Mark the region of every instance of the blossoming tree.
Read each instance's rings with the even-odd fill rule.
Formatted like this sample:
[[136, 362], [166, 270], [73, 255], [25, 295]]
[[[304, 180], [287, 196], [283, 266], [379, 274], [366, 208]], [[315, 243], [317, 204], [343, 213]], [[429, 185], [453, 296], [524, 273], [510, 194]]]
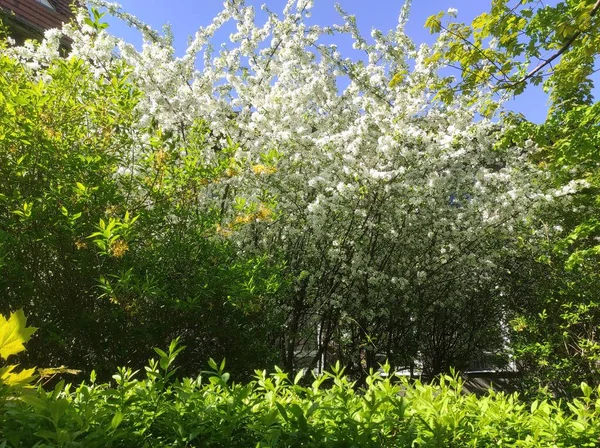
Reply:
[[[237, 0], [228, 0], [212, 24], [197, 31], [183, 57], [176, 57], [170, 40], [121, 10], [119, 5], [91, 2], [137, 27], [145, 38], [141, 51], [108, 33], [97, 12], [92, 20], [81, 10], [76, 22], [59, 31], [49, 31], [41, 44], [4, 50], [35, 71], [59, 57], [58, 42], [62, 32], [72, 40], [71, 58], [79, 58], [99, 80], [119, 69], [128, 73], [126, 81], [140, 91], [128, 146], [129, 155], [111, 175], [124, 192], [124, 210], [157, 210], [159, 198], [171, 195], [167, 180], [152, 183], [151, 194], [141, 186], [150, 176], [144, 160], [174, 169], [164, 176], [174, 179], [184, 170], [198, 181], [185, 190], [197, 210], [210, 214], [213, 232], [204, 237], [227, 242], [240, 259], [261, 259], [278, 268], [286, 281], [273, 294], [228, 297], [233, 306], [250, 313], [257, 310], [282, 325], [274, 329], [280, 361], [291, 371], [304, 366], [321, 367], [335, 359], [357, 368], [375, 366], [379, 356], [388, 356], [398, 367], [419, 364], [431, 375], [452, 367], [467, 368], [505, 347], [505, 323], [510, 311], [501, 282], [518, 265], [514, 255], [525, 239], [537, 236], [526, 227], [541, 206], [561, 199], [571, 185], [552, 192], [546, 185], [546, 175], [530, 162], [530, 154], [538, 149], [531, 142], [519, 147], [496, 145], [503, 134], [503, 125], [476, 116], [477, 107], [488, 99], [484, 90], [443, 103], [435, 99], [440, 80], [430, 57], [435, 48], [414, 45], [404, 32], [409, 6], [402, 7], [397, 28], [387, 34], [375, 30], [369, 40], [359, 34], [354, 17], [340, 10], [341, 24], [329, 27], [305, 24], [313, 3], [309, 0], [289, 1], [280, 15], [267, 9], [267, 21], [258, 25], [254, 9]], [[323, 36], [334, 33], [348, 33], [363, 56], [359, 61], [343, 57], [334, 45], [323, 44]], [[228, 44], [215, 53], [210, 43], [215, 31], [230, 20], [237, 26]], [[246, 292], [262, 280], [258, 274], [243, 279]], [[161, 234], [150, 234], [158, 242]]]

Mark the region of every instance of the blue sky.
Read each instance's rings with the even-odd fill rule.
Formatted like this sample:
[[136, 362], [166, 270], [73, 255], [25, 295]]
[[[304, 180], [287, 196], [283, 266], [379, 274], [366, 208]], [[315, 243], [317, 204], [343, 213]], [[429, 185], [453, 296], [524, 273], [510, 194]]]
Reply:
[[[182, 54], [185, 50], [189, 35], [193, 35], [199, 26], [207, 26], [216, 14], [222, 10], [223, 0], [174, 0], [168, 1], [146, 0], [120, 0], [124, 10], [136, 16], [156, 29], [160, 29], [167, 23], [171, 25], [175, 40], [174, 44], [178, 54]], [[385, 32], [395, 27], [403, 0], [316, 0], [311, 19], [313, 23], [328, 25], [342, 22], [334, 6], [337, 2], [349, 13], [356, 16], [358, 25], [365, 36], [369, 36], [371, 29], [376, 28]], [[458, 9], [460, 21], [470, 22], [475, 16], [489, 9], [489, 1], [465, 0], [413, 0], [407, 31], [409, 35], [416, 43], [431, 42], [435, 38], [422, 26], [428, 16], [451, 7]], [[529, 87], [526, 93], [510, 103], [509, 108], [522, 113], [530, 120], [540, 123], [545, 117], [547, 106], [547, 99], [540, 87]], [[142, 42], [139, 34], [122, 23], [108, 18], [111, 33], [137, 45]], [[247, 5], [253, 5], [259, 11], [261, 5], [266, 3], [270, 10], [281, 12], [286, 4], [286, 0], [247, 0]], [[343, 54], [351, 56], [351, 42], [347, 40], [335, 41]], [[226, 42], [231, 28], [216, 36], [216, 43]]]

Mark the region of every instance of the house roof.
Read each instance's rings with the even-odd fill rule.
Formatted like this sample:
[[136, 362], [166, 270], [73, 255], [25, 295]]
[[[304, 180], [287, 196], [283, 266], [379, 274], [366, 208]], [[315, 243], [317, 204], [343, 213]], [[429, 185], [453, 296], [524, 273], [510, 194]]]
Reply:
[[41, 33], [48, 29], [61, 27], [63, 23], [68, 22], [73, 15], [71, 8], [72, 0], [0, 0], [0, 15], [7, 17], [20, 25], [31, 29], [36, 32]]

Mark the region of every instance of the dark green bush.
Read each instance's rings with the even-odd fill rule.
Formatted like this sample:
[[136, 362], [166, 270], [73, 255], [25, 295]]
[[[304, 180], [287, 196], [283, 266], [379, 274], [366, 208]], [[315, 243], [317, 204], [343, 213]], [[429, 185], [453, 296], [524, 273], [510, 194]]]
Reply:
[[207, 357], [227, 357], [234, 372], [249, 374], [264, 361], [272, 363], [279, 351], [273, 341], [281, 323], [269, 302], [280, 286], [277, 263], [258, 255], [244, 256], [216, 231], [222, 219], [222, 180], [227, 174], [235, 145], [220, 147], [213, 161], [205, 160], [207, 128], [200, 120], [186, 130], [185, 137], [166, 135], [152, 122], [142, 129], [136, 107], [142, 94], [129, 79], [127, 67], [122, 66], [97, 77], [88, 63], [76, 58], [54, 60], [46, 66], [33, 69], [2, 52], [0, 56], [0, 268], [1, 314], [23, 308], [30, 320], [41, 329], [26, 353], [28, 364], [48, 367], [62, 365], [84, 370], [94, 365], [100, 378], [107, 379], [118, 365], [143, 366], [152, 346], [162, 346], [178, 335], [192, 348], [180, 366], [193, 373]]

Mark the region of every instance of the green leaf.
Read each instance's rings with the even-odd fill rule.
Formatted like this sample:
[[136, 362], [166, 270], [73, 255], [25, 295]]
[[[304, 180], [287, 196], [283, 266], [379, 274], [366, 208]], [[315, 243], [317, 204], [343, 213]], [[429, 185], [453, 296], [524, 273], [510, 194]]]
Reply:
[[209, 358], [209, 359], [208, 363], [211, 368], [212, 369], [216, 371], [218, 370], [217, 364], [216, 363], [213, 358]]
[[590, 397], [592, 393], [592, 389], [587, 383], [583, 382], [582, 382], [580, 387], [584, 396], [587, 398], [589, 398]]
[[64, 414], [67, 410], [69, 406], [69, 402], [64, 398], [60, 398], [50, 404], [50, 415], [53, 422], [57, 425]]
[[302, 370], [298, 371], [294, 379], [294, 383], [295, 385], [299, 383], [299, 381], [303, 378], [305, 374], [305, 370], [304, 369], [300, 369]]
[[429, 17], [428, 17], [425, 23], [425, 28], [428, 28], [431, 34], [439, 33], [441, 29], [441, 19], [445, 13], [441, 12], [437, 14]]
[[20, 396], [20, 399], [27, 404], [32, 407], [40, 410], [45, 409], [46, 409], [47, 405], [47, 402], [41, 398], [38, 397], [34, 395], [28, 394]]
[[291, 404], [289, 408], [291, 412], [297, 420], [301, 430], [306, 431], [308, 428], [307, 421], [303, 411], [298, 404], [294, 403], [292, 404]]
[[275, 403], [278, 409], [280, 414], [284, 419], [286, 422], [290, 422], [288, 414], [286, 410], [281, 403], [277, 402]]
[[168, 358], [168, 357], [167, 353], [159, 348], [154, 348], [154, 351], [162, 358]]
[[121, 423], [124, 417], [123, 413], [119, 410], [117, 410], [111, 421], [110, 427], [114, 430], [118, 428], [118, 427]]

